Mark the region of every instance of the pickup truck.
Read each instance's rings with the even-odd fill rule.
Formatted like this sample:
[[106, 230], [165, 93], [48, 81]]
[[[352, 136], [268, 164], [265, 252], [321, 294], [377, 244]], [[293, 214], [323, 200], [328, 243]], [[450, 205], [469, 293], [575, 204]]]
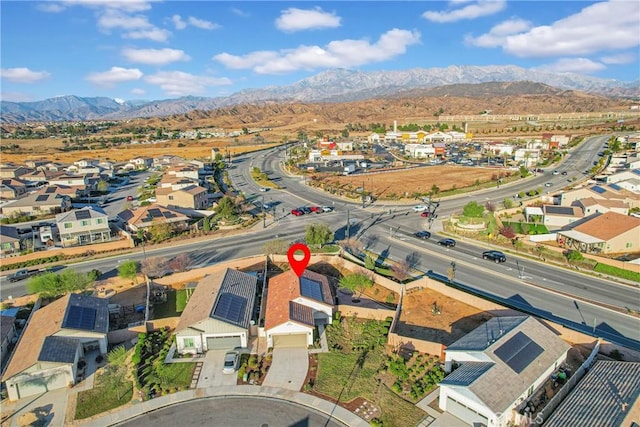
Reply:
[[28, 270], [30, 269], [21, 269], [7, 276], [7, 280], [10, 282], [16, 282], [36, 275], [42, 272], [38, 269]]

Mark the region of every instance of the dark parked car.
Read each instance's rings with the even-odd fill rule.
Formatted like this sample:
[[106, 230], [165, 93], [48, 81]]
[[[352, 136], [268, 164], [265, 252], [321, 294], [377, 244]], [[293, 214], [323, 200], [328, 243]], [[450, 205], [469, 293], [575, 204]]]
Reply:
[[419, 231], [415, 233], [414, 236], [423, 239], [428, 239], [431, 237], [431, 233], [428, 231]]
[[486, 251], [482, 253], [482, 255], [483, 259], [495, 261], [496, 263], [505, 262], [506, 262], [506, 256], [502, 252], [495, 250], [489, 250], [491, 251]]
[[439, 240], [437, 243], [440, 245], [448, 247], [455, 247], [456, 243], [457, 242], [453, 239], [449, 238], [446, 238]]

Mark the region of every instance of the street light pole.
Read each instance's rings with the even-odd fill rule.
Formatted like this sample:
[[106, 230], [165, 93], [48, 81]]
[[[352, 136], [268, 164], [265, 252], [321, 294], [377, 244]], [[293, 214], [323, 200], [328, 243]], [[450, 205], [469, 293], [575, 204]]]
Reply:
[[262, 197], [262, 202], [261, 206], [263, 219], [263, 228], [266, 228], [266, 214], [264, 206], [264, 194]]
[[365, 182], [363, 178], [362, 193], [362, 207], [364, 210], [365, 206]]
[[347, 224], [346, 228], [347, 234], [347, 239], [351, 238], [350, 237], [350, 221], [349, 214], [350, 212], [348, 207], [347, 210]]

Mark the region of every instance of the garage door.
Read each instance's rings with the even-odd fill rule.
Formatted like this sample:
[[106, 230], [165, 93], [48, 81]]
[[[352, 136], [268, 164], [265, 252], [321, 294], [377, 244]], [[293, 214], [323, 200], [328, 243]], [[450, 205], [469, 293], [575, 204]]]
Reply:
[[462, 404], [452, 398], [448, 395], [446, 411], [460, 419], [468, 423], [473, 425], [486, 426], [488, 425], [488, 419], [482, 415]]
[[18, 390], [19, 398], [41, 394], [51, 390], [67, 387], [67, 375], [61, 372], [60, 373], [41, 378], [26, 381], [16, 384]]
[[273, 346], [281, 348], [282, 347], [298, 347], [307, 348], [307, 334], [289, 334], [287, 335], [273, 335]]
[[237, 347], [241, 347], [241, 336], [229, 336], [225, 337], [207, 337], [207, 350], [228, 350], [233, 349]]

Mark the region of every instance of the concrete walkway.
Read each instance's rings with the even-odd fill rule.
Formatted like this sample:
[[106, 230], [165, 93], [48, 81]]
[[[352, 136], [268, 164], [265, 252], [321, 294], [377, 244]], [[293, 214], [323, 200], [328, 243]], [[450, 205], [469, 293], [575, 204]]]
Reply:
[[87, 427], [110, 426], [169, 405], [205, 398], [241, 397], [245, 396], [270, 398], [284, 400], [306, 406], [331, 416], [335, 420], [342, 422], [345, 426], [354, 427], [361, 427], [370, 426], [367, 422], [356, 415], [341, 407], [317, 397], [294, 391], [275, 387], [239, 386], [222, 386], [213, 388], [189, 390], [155, 398], [144, 402], [128, 406], [118, 411], [66, 425], [71, 425]]

